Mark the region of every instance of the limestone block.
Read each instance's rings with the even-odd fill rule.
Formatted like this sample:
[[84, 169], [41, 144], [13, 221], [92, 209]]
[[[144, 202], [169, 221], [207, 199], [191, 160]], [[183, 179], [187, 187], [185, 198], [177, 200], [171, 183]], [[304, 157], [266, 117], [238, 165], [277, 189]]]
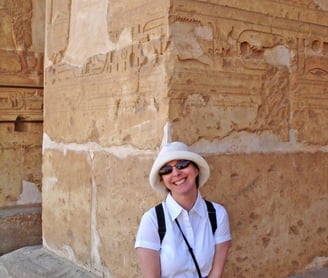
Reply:
[[[154, 68], [150, 77], [148, 72], [137, 75], [133, 73], [120, 75], [102, 74], [82, 78], [78, 78], [56, 83], [47, 87], [49, 104], [45, 110], [45, 132], [54, 142], [79, 143], [93, 142], [105, 146], [124, 144], [138, 145], [144, 148], [148, 148], [156, 145], [166, 120], [166, 105], [165, 98], [161, 95], [165, 89], [165, 82], [163, 78], [163, 67]], [[143, 136], [149, 132], [149, 136]]]
[[0, 122], [0, 155], [0, 207], [3, 206], [15, 205], [23, 192], [23, 186], [24, 182], [33, 184], [40, 193], [41, 191], [41, 166], [42, 156], [41, 152], [42, 138], [42, 131], [43, 133], [42, 123], [25, 123], [26, 131], [23, 132], [15, 131], [15, 122]]
[[27, 246], [38, 245], [42, 243], [41, 215], [41, 204], [37, 205], [20, 206], [10, 207], [4, 207], [0, 208], [0, 255], [10, 252], [19, 248]]
[[140, 277], [140, 273], [137, 265], [134, 247], [134, 242], [137, 229], [143, 212], [150, 208], [151, 205], [161, 201], [161, 196], [157, 195], [151, 188], [148, 183], [148, 176], [152, 161], [149, 157], [145, 157], [141, 156], [137, 157], [129, 156], [125, 158], [116, 157], [112, 155], [99, 153], [95, 155], [94, 162], [95, 170], [94, 174], [95, 178], [96, 196], [97, 203], [96, 216], [97, 230], [99, 238], [99, 245], [98, 250], [101, 261], [114, 277]]
[[289, 129], [295, 129], [297, 136], [297, 141], [309, 144], [326, 145], [328, 141], [327, 126], [327, 63], [328, 25], [326, 13], [320, 5], [316, 6], [317, 10], [312, 10], [308, 14], [308, 8], [300, 4], [293, 6], [281, 1], [279, 5], [268, 0], [263, 5], [253, 1], [251, 3], [220, 1], [201, 1], [190, 5], [190, 1], [184, 0], [173, 1], [170, 19], [170, 41], [175, 67], [169, 89], [170, 94], [169, 117], [172, 124], [172, 133], [176, 140], [187, 138], [189, 145], [202, 138], [212, 141], [215, 137], [221, 139], [235, 132], [246, 131], [259, 134], [268, 131], [279, 137], [281, 141], [289, 141]]
[[12, 0], [5, 0], [1, 2], [0, 13], [0, 73], [0, 84], [5, 85], [42, 86], [43, 84], [43, 59], [44, 37], [45, 1], [41, 0], [28, 0], [24, 1]]
[[21, 149], [2, 149], [1, 147], [0, 151], [1, 157], [0, 164], [1, 168], [0, 183], [0, 206], [4, 206], [9, 205], [13, 203], [18, 200], [19, 196], [22, 191], [22, 178], [20, 174], [21, 164]]
[[273, 154], [223, 155], [206, 157], [211, 167], [211, 175], [208, 183], [202, 190], [204, 198], [224, 204], [229, 214], [233, 240], [226, 267], [226, 277], [284, 277], [291, 273], [299, 272], [317, 256], [327, 256], [328, 207], [327, 177], [328, 157], [326, 153], [300, 153], [298, 154]]
[[0, 139], [1, 152], [0, 163], [0, 206], [15, 205], [23, 192], [23, 182], [32, 184], [36, 187], [39, 195], [41, 191], [41, 169], [42, 153], [41, 155], [43, 126], [42, 127], [43, 115], [43, 90], [34, 88], [24, 88], [4, 86], [0, 88]]
[[91, 249], [90, 240], [91, 236], [90, 234], [91, 218], [90, 216], [92, 203], [91, 202], [91, 169], [88, 156], [84, 153], [72, 152], [63, 153], [56, 151], [45, 151], [44, 155], [43, 170], [44, 179], [43, 180], [43, 194], [42, 198], [43, 202], [43, 231], [44, 243], [47, 248], [56, 250], [60, 255], [65, 256], [71, 260], [81, 262], [86, 265], [90, 265], [90, 255]]
[[[101, 61], [97, 61], [96, 55], [103, 54], [117, 51], [119, 55], [119, 64], [113, 64], [114, 68], [123, 67], [129, 68], [133, 58], [138, 58], [143, 55], [144, 46], [156, 39], [161, 40], [163, 36], [167, 31], [167, 20], [164, 16], [168, 3], [164, 1], [137, 0], [132, 2], [127, 0], [117, 1], [112, 1], [103, 0], [99, 1], [88, 1], [64, 2], [58, 1], [47, 5], [47, 24], [46, 29], [49, 42], [45, 54], [45, 64], [46, 68], [54, 65], [67, 64], [80, 67], [87, 66], [93, 61], [97, 63], [98, 71], [109, 70], [101, 67]], [[119, 51], [134, 44], [133, 51], [133, 55], [125, 50], [121, 56]], [[145, 57], [140, 57], [138, 63], [147, 60], [147, 51], [145, 51]], [[61, 74], [61, 78], [65, 77], [65, 74]], [[153, 51], [159, 50], [153, 47]], [[68, 73], [73, 69], [67, 69]], [[128, 58], [124, 55], [129, 54]], [[90, 58], [90, 62], [86, 63]]]
[[[167, 20], [162, 16], [164, 1], [136, 1], [132, 2], [116, 1], [87, 2], [76, 1], [71, 9], [59, 3], [49, 7], [49, 24], [47, 28], [51, 41], [55, 43], [59, 38], [58, 45], [49, 46], [47, 50], [45, 81], [47, 92], [47, 106], [45, 110], [45, 131], [52, 141], [70, 143], [74, 142], [79, 143], [94, 142], [104, 146], [127, 144], [144, 148], [155, 147], [160, 139], [161, 132], [167, 121], [167, 87], [170, 69], [167, 65], [165, 51], [168, 47], [167, 36]], [[91, 21], [106, 34], [93, 40], [94, 31], [83, 27], [83, 20], [91, 20], [95, 13], [99, 21]], [[117, 6], [131, 7], [131, 13], [128, 17], [120, 13]], [[146, 10], [150, 12], [146, 16], [142, 16]], [[81, 50], [81, 40], [85, 41]], [[70, 14], [72, 24], [69, 25]], [[59, 25], [52, 23], [58, 21]], [[149, 136], [143, 135], [150, 132]]]

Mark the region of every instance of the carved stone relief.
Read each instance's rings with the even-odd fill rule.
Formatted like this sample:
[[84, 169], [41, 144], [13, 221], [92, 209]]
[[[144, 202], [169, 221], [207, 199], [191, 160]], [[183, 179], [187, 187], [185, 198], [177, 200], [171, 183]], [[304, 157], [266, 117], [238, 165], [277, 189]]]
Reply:
[[[186, 121], [190, 121], [204, 129], [190, 133], [189, 144], [199, 140], [198, 135], [209, 140], [225, 137], [232, 132], [242, 131], [257, 132], [269, 131], [275, 134], [283, 141], [288, 141], [290, 129], [296, 129], [298, 141], [314, 144], [326, 144], [328, 140], [326, 131], [328, 111], [325, 103], [328, 101], [326, 92], [327, 82], [327, 41], [328, 29], [300, 20], [296, 23], [292, 18], [276, 18], [245, 10], [238, 12], [238, 17], [230, 17], [237, 12], [233, 7], [222, 6], [218, 4], [200, 3], [193, 8], [202, 12], [189, 15], [190, 7], [186, 1], [176, 1], [171, 18], [171, 38], [178, 69], [171, 87], [173, 128], [178, 139], [188, 132]], [[185, 103], [189, 103], [189, 99], [194, 97], [207, 99], [207, 104], [200, 108], [196, 104], [189, 114], [185, 114]], [[300, 7], [298, 12], [302, 14], [305, 10]], [[217, 99], [221, 100], [222, 105], [218, 105]], [[282, 7], [287, 10], [288, 6]]]
[[[44, 232], [46, 245], [68, 256], [75, 256], [89, 268], [101, 272], [106, 276], [134, 277], [139, 274], [133, 251], [133, 239], [141, 213], [158, 197], [150, 195], [147, 174], [158, 146], [163, 139], [180, 139], [188, 143], [208, 147], [208, 158], [214, 175], [203, 192], [218, 200], [226, 201], [232, 216], [232, 227], [238, 235], [227, 270], [228, 276], [246, 276], [250, 273], [258, 276], [273, 277], [301, 268], [307, 260], [302, 243], [306, 237], [316, 235], [316, 231], [303, 230], [296, 236], [295, 225], [301, 227], [303, 222], [294, 219], [292, 213], [304, 213], [302, 204], [311, 208], [305, 211], [309, 215], [326, 207], [320, 196], [327, 171], [325, 152], [318, 154], [302, 149], [307, 143], [316, 151], [327, 143], [327, 82], [326, 71], [328, 24], [322, 1], [284, 1], [280, 0], [244, 1], [215, 0], [209, 1], [178, 0], [172, 1], [101, 1], [100, 22], [106, 18], [106, 34], [97, 41], [88, 41], [88, 50], [74, 58], [72, 49], [79, 46], [78, 36], [71, 34], [82, 26], [76, 4], [81, 5], [83, 18], [87, 16], [86, 10], [96, 12], [95, 1], [72, 1], [49, 1], [47, 31], [52, 44], [47, 48], [46, 71], [46, 102], [44, 138], [44, 169], [45, 183]], [[242, 147], [265, 134], [274, 137], [276, 143], [288, 145], [281, 153], [262, 153], [254, 147], [250, 153]], [[229, 140], [239, 134], [248, 138], [234, 155], [218, 155], [211, 142]], [[296, 134], [301, 154], [287, 150], [292, 134]], [[298, 251], [283, 249], [287, 235], [292, 239]], [[105, 43], [104, 51], [94, 51], [93, 43]], [[311, 165], [319, 165], [314, 176], [307, 178], [307, 171], [312, 172]], [[254, 243], [255, 236], [256, 252], [250, 252], [248, 247]], [[325, 225], [316, 223], [314, 230], [323, 230]], [[53, 228], [53, 220], [63, 225]], [[69, 171], [72, 166], [84, 171]], [[315, 252], [321, 252], [322, 246], [317, 245]], [[292, 205], [288, 215], [281, 215]], [[59, 211], [51, 209], [61, 203]], [[92, 227], [82, 234], [84, 226]], [[264, 249], [266, 256], [259, 256]], [[144, 154], [151, 149], [151, 155]]]
[[14, 122], [19, 116], [24, 118], [27, 121], [43, 121], [43, 90], [39, 89], [23, 88], [9, 88], [2, 87], [0, 90], [0, 121], [10, 121]]
[[12, 84], [28, 86], [42, 86], [43, 80], [43, 68], [44, 22], [44, 2], [29, 0], [24, 1], [14, 0], [5, 0], [0, 2], [0, 84], [8, 85]]
[[71, 0], [62, 0], [56, 1], [50, 0], [47, 6], [47, 31], [48, 37], [47, 52], [46, 52], [48, 60], [55, 64], [60, 62], [63, 58], [64, 52], [66, 51], [68, 43], [69, 35], [70, 10], [71, 6]]
[[41, 0], [1, 0], [0, 5], [0, 139], [1, 154], [0, 165], [0, 207], [24, 204], [41, 204], [41, 161], [43, 121], [43, 70], [45, 1]]
[[[74, 129], [60, 129], [60, 137], [64, 136], [70, 142], [77, 136], [72, 130], [78, 129], [80, 142], [91, 140], [103, 144], [125, 142], [135, 144], [146, 130], [152, 130], [156, 135], [163, 128], [159, 125], [154, 129], [153, 115], [159, 111], [159, 98], [162, 97], [157, 91], [166, 86], [165, 82], [154, 79], [151, 75], [163, 77], [162, 73], [165, 69], [163, 65], [165, 52], [168, 48], [167, 33], [167, 22], [161, 13], [154, 12], [153, 16], [140, 18], [137, 22], [122, 28], [108, 30], [109, 39], [107, 43], [113, 45], [113, 49], [107, 52], [95, 54], [93, 49], [89, 46], [90, 56], [79, 65], [75, 65], [69, 62], [67, 48], [68, 44], [60, 50], [52, 47], [52, 53], [47, 62], [45, 85], [49, 88], [50, 100], [53, 104], [46, 112], [52, 125], [46, 125], [46, 132], [51, 133], [57, 122], [65, 121]], [[67, 41], [74, 39], [69, 34], [73, 31], [69, 27]], [[79, 122], [85, 122], [85, 127], [82, 131], [79, 127]], [[79, 98], [81, 88], [85, 93], [85, 98]], [[96, 112], [100, 120], [94, 120], [92, 115]], [[50, 20], [48, 29], [51, 34], [53, 28]], [[73, 99], [77, 101], [57, 101], [61, 99]], [[56, 7], [48, 14], [57, 14]], [[158, 9], [158, 5], [153, 2], [154, 10]], [[103, 13], [108, 13], [110, 9], [104, 9]], [[111, 18], [108, 22], [108, 26], [112, 25]], [[59, 59], [52, 59], [51, 57], [62, 57]], [[149, 137], [148, 141], [153, 141], [153, 137]], [[53, 136], [57, 136], [58, 128]], [[61, 24], [66, 27], [68, 22]], [[56, 103], [62, 103], [58, 108]], [[90, 83], [91, 78], [94, 82]], [[56, 97], [57, 102], [53, 101]], [[66, 91], [68, 87], [72, 88]], [[68, 20], [69, 16], [64, 20]]]

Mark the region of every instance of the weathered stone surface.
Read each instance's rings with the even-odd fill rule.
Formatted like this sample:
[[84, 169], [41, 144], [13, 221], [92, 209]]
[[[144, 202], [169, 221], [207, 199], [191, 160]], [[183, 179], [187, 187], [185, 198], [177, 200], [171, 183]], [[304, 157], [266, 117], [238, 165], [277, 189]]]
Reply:
[[25, 247], [0, 257], [0, 277], [7, 278], [58, 278], [62, 277], [79, 278], [94, 278], [99, 277], [80, 267], [60, 257], [41, 246], [33, 246], [31, 247]]
[[25, 246], [40, 245], [42, 242], [41, 215], [41, 205], [27, 205], [29, 206], [2, 207], [0, 210], [0, 256], [4, 254], [20, 248]]
[[225, 0], [205, 1], [175, 0], [168, 3], [164, 1], [88, 1], [55, 2], [47, 6], [47, 37], [50, 43], [46, 51], [45, 88], [45, 116], [43, 170], [43, 225], [45, 246], [107, 277], [138, 277], [139, 273], [133, 248], [134, 238], [142, 213], [159, 201], [160, 197], [149, 190], [148, 172], [161, 140], [182, 140], [204, 154], [210, 162], [212, 174], [208, 184], [202, 191], [208, 199], [223, 203], [229, 211], [233, 238], [225, 273], [227, 277], [262, 277], [279, 278], [305, 269], [318, 256], [327, 258], [327, 172], [328, 132], [327, 85], [328, 31], [327, 8], [323, 1], [231, 1]]
[[43, 64], [44, 42], [45, 10], [45, 1], [39, 0], [28, 0], [24, 1], [14, 0], [5, 0], [1, 2], [0, 13], [0, 85], [7, 85], [38, 86], [41, 87], [43, 84]]
[[0, 222], [0, 254], [5, 253], [26, 245], [41, 244], [41, 209], [34, 213], [22, 205], [40, 206], [41, 200], [41, 178], [43, 118], [43, 74], [45, 11], [45, 1], [41, 0], [2, 0], [0, 4], [0, 208], [1, 214], [5, 211], [12, 210], [17, 213], [9, 217], [1, 218]]
[[223, 155], [206, 157], [211, 165], [211, 176], [209, 181], [202, 191], [205, 197], [224, 204], [230, 215], [233, 242], [226, 269], [227, 277], [283, 277], [304, 268], [317, 256], [327, 256], [327, 247], [328, 200], [327, 184], [328, 172], [328, 157], [326, 153], [307, 154], [301, 153], [297, 154], [281, 154]]
[[12, 87], [8, 86], [0, 87], [0, 122], [10, 121], [11, 122], [15, 122], [19, 116], [21, 121], [30, 122], [38, 122], [43, 120], [43, 90], [38, 88], [22, 88], [16, 87], [16, 85]]
[[0, 122], [0, 170], [0, 207], [3, 206], [16, 205], [23, 191], [24, 182], [33, 183], [40, 193], [41, 191], [41, 185], [42, 139], [42, 131], [43, 133], [42, 123], [24, 123], [25, 131], [15, 131], [15, 122]]
[[[99, 239], [99, 254], [103, 263], [114, 277], [141, 277], [137, 266], [134, 248], [134, 240], [138, 225], [142, 214], [154, 200], [156, 196], [147, 184], [148, 178], [148, 171], [151, 166], [152, 160], [145, 156], [128, 156], [124, 158], [116, 157], [110, 154], [104, 154], [100, 153], [95, 156], [94, 162], [95, 174], [95, 180], [97, 205], [96, 214], [95, 214]], [[155, 201], [160, 203], [160, 198]], [[138, 165], [142, 165], [142, 167], [135, 167]]]
[[[165, 101], [160, 96], [164, 89], [163, 68], [153, 68], [151, 77], [158, 76], [158, 79], [149, 79], [149, 72], [138, 74], [136, 70], [128, 74], [101, 74], [96, 76], [74, 79], [63, 82], [59, 85], [55, 84], [47, 88], [49, 95], [49, 102], [53, 104], [45, 111], [45, 116], [48, 120], [45, 123], [45, 131], [53, 141], [57, 142], [76, 143], [83, 143], [92, 142], [97, 143], [103, 146], [109, 146], [125, 144], [139, 145], [145, 149], [156, 144], [155, 138], [161, 134], [166, 118], [162, 116], [157, 117], [157, 113], [164, 114], [166, 105]], [[81, 97], [81, 89], [84, 93], [85, 97]], [[148, 136], [143, 136], [147, 133], [151, 134]], [[157, 124], [158, 120], [162, 124]]]
[[[292, 7], [281, 4], [280, 8], [270, 0], [262, 4], [235, 3], [224, 5], [219, 1], [203, 1], [191, 4], [190, 1], [179, 0], [173, 2], [170, 25], [172, 44], [172, 50], [177, 61], [170, 88], [170, 117], [176, 138], [185, 140], [186, 136], [189, 144], [196, 142], [201, 138], [212, 140], [216, 138], [223, 138], [234, 132], [247, 131], [259, 133], [269, 130], [283, 141], [288, 141], [289, 129], [295, 129], [298, 141], [310, 144], [328, 144], [327, 125], [327, 64], [328, 54], [326, 48], [328, 40], [327, 20], [323, 17], [327, 14], [321, 11], [312, 11], [308, 13], [308, 9], [302, 6]], [[196, 132], [189, 129], [190, 123], [195, 126]], [[321, 25], [317, 26], [318, 18], [322, 19]], [[298, 23], [294, 21], [299, 13]], [[263, 14], [263, 9], [270, 11]], [[311, 36], [307, 35], [311, 29]], [[283, 10], [285, 15], [280, 15]]]
[[92, 184], [91, 167], [88, 154], [76, 152], [68, 152], [64, 154], [60, 152], [52, 152], [46, 151], [44, 154], [43, 173], [44, 177], [43, 182], [43, 212], [42, 210], [44, 246], [56, 250], [73, 261], [79, 261], [86, 265], [90, 265], [90, 253], [92, 247], [90, 243], [91, 237], [91, 220], [92, 196]]
[[[76, 143], [96, 142], [103, 146], [129, 144], [143, 148], [155, 147], [160, 139], [161, 132], [167, 120], [167, 84], [170, 77], [167, 73], [170, 69], [166, 67], [164, 51], [167, 47], [167, 20], [162, 13], [165, 8], [165, 1], [110, 1], [93, 2], [85, 8], [85, 3], [76, 1], [70, 10], [67, 5], [58, 5], [49, 6], [49, 23], [47, 27], [50, 38], [54, 40], [59, 37], [59, 43], [49, 47], [46, 63], [46, 82], [48, 102], [52, 104], [45, 109], [45, 132], [55, 142]], [[127, 18], [120, 9], [122, 6], [131, 9], [131, 13]], [[90, 26], [98, 31], [89, 29], [83, 22], [91, 21]], [[58, 20], [62, 20], [60, 25], [51, 23]], [[70, 14], [74, 23], [69, 25]], [[104, 35], [97, 36], [99, 29]], [[144, 17], [145, 8], [149, 13]], [[81, 39], [85, 42], [81, 48]], [[93, 20], [93, 16], [97, 16], [97, 20]]]

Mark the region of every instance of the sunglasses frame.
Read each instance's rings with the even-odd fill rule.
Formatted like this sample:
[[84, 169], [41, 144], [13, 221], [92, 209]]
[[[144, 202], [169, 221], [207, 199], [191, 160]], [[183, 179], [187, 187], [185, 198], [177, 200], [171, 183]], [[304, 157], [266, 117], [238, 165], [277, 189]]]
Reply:
[[159, 169], [159, 175], [161, 176], [171, 174], [173, 171], [174, 166], [176, 169], [181, 170], [187, 168], [191, 164], [195, 165], [194, 164], [192, 161], [188, 160], [180, 160], [174, 165], [165, 165]]

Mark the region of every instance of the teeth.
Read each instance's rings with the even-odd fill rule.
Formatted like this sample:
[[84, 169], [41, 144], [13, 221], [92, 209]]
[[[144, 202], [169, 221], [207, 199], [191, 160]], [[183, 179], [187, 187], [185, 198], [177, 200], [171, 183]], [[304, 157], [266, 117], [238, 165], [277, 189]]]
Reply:
[[179, 185], [183, 183], [185, 180], [186, 179], [184, 179], [174, 182], [175, 185]]

